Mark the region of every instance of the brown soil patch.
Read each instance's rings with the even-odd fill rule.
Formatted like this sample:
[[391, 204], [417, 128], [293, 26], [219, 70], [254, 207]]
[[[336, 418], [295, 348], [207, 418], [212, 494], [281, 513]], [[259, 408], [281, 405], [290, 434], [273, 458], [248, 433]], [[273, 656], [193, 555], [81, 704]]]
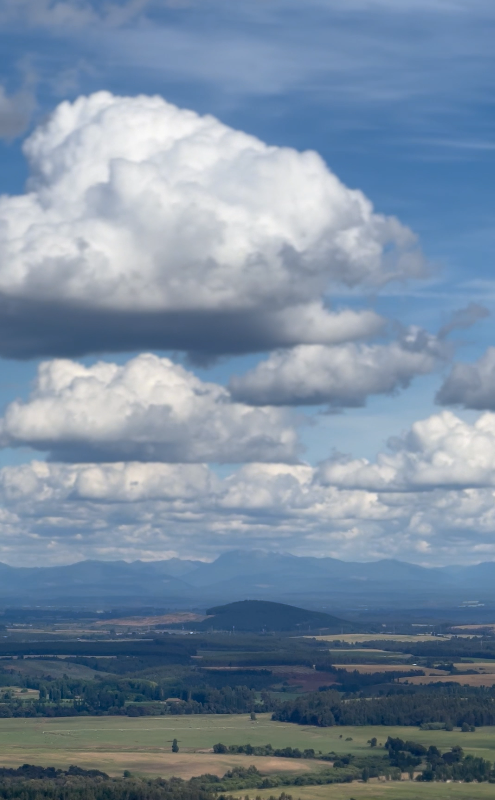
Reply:
[[207, 618], [207, 616], [195, 614], [191, 612], [178, 612], [176, 613], [156, 616], [132, 617], [102, 620], [95, 623], [95, 626], [102, 627], [114, 626], [137, 627], [147, 627], [154, 626], [158, 624], [163, 625], [179, 624], [191, 622], [200, 622]]
[[333, 673], [329, 673], [317, 671], [309, 667], [288, 665], [264, 666], [254, 666], [244, 667], [204, 667], [203, 670], [215, 671], [219, 672], [224, 671], [239, 671], [240, 669], [261, 670], [269, 670], [272, 674], [274, 684], [285, 682], [290, 686], [297, 687], [301, 687], [303, 691], [316, 691], [319, 687], [337, 683], [336, 677]]
[[489, 624], [461, 625], [452, 627], [450, 630], [455, 631], [467, 631], [471, 630], [479, 632], [479, 631], [486, 630], [495, 631], [495, 623], [493, 624], [487, 623]]

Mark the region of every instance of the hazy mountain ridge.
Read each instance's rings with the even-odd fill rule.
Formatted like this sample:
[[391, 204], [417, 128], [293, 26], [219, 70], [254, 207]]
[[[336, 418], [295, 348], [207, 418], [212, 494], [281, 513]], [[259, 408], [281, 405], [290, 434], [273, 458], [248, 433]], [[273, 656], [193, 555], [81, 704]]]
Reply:
[[237, 550], [225, 553], [210, 563], [175, 558], [156, 562], [84, 561], [65, 566], [37, 567], [13, 567], [0, 562], [0, 604], [103, 604], [142, 605], [206, 606], [244, 599], [277, 600], [322, 606], [326, 601], [342, 605], [351, 604], [410, 603], [413, 599], [416, 605], [459, 604], [472, 599], [491, 603], [494, 597], [495, 561], [462, 567], [427, 568], [404, 562], [389, 560], [370, 562], [347, 562], [332, 558], [299, 557], [281, 553]]

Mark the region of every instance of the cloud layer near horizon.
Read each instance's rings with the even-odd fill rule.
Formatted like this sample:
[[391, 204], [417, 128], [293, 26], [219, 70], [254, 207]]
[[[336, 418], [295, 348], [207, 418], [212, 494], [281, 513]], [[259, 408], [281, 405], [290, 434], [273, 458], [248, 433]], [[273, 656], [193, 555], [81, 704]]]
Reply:
[[425, 267], [413, 234], [394, 218], [378, 215], [362, 192], [346, 188], [315, 153], [270, 146], [211, 117], [180, 109], [157, 97], [121, 98], [104, 92], [60, 104], [45, 124], [37, 128], [23, 146], [32, 171], [27, 195], [0, 198], [0, 353], [8, 356], [55, 355], [150, 348], [175, 349], [196, 353], [246, 352], [307, 343], [333, 343], [375, 333], [381, 322], [372, 312], [332, 314], [325, 307], [327, 293], [341, 286], [378, 288], [388, 281], [422, 276]]
[[[0, 469], [1, 520], [3, 535], [0, 545], [0, 560], [21, 564], [60, 563], [79, 558], [161, 558], [174, 556], [210, 558], [235, 547], [262, 547], [309, 555], [333, 555], [347, 559], [390, 557], [434, 564], [474, 562], [495, 557], [495, 507], [493, 502], [495, 481], [495, 424], [492, 420], [478, 431], [462, 432], [473, 440], [470, 453], [464, 447], [455, 458], [455, 433], [448, 449], [446, 432], [437, 445], [437, 466], [432, 443], [422, 459], [430, 469], [430, 484], [418, 481], [398, 461], [388, 466], [389, 475], [383, 463], [363, 477], [363, 465], [351, 464], [347, 474], [302, 465], [248, 464], [223, 479], [203, 465], [140, 463], [92, 464], [62, 464], [39, 462]], [[440, 423], [428, 419], [422, 426], [430, 431]], [[488, 441], [492, 452], [487, 460], [483, 452]], [[394, 471], [396, 491], [390, 491]], [[467, 459], [462, 481], [458, 478]]]

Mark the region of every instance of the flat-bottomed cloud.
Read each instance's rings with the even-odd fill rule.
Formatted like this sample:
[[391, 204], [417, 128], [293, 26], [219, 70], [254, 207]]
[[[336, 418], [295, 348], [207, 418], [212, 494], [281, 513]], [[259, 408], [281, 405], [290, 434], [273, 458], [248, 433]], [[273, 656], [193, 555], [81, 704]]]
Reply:
[[[337, 331], [339, 321], [348, 328], [349, 319], [326, 310], [326, 295], [340, 286], [378, 288], [388, 281], [423, 275], [424, 264], [413, 234], [394, 218], [377, 214], [364, 194], [343, 185], [315, 152], [270, 146], [211, 117], [178, 108], [157, 97], [124, 98], [102, 92], [60, 105], [45, 124], [36, 129], [23, 148], [32, 168], [27, 195], [0, 198], [0, 354], [19, 357], [43, 354], [64, 355], [132, 349], [177, 349], [195, 353], [247, 352], [303, 343], [333, 343], [346, 337]], [[354, 329], [377, 328], [377, 319], [354, 312]]]

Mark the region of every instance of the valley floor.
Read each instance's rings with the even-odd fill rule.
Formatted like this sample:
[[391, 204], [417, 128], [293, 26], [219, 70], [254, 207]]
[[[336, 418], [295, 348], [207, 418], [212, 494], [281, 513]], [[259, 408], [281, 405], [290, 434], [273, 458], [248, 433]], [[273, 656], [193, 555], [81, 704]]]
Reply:
[[[221, 775], [233, 767], [255, 765], [262, 773], [305, 771], [328, 767], [328, 763], [313, 760], [261, 757], [227, 754], [212, 754], [211, 749], [215, 743], [263, 745], [269, 743], [275, 748], [286, 747], [312, 748], [327, 753], [363, 755], [384, 754], [384, 749], [378, 746], [372, 750], [367, 741], [375, 736], [382, 745], [389, 735], [419, 742], [427, 746], [434, 744], [444, 751], [459, 743], [467, 753], [495, 761], [495, 727], [479, 728], [473, 733], [438, 731], [424, 731], [410, 727], [340, 727], [322, 728], [273, 722], [268, 714], [258, 716], [255, 722], [245, 714], [145, 717], [81, 717], [46, 719], [0, 719], [0, 766], [18, 766], [26, 763], [67, 768], [71, 763], [82, 767], [100, 769], [112, 775], [120, 775], [126, 769], [141, 775], [190, 777], [208, 772]], [[353, 794], [332, 794], [338, 787], [289, 787], [288, 791], [293, 797], [320, 798], [319, 791], [328, 793], [320, 797], [351, 798]], [[423, 784], [415, 789], [427, 798], [432, 789]], [[171, 753], [173, 738], [178, 739], [179, 753]], [[379, 789], [387, 792], [385, 796], [394, 800], [388, 785]], [[492, 795], [478, 795], [495, 797], [495, 786], [487, 785]]]

